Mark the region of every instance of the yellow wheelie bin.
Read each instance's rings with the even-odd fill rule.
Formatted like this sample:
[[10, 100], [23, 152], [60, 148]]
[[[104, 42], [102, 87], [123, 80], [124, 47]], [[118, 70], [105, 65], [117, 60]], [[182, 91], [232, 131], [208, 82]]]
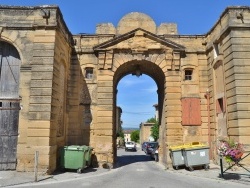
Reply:
[[183, 166], [185, 165], [184, 158], [182, 152], [182, 150], [186, 147], [188, 147], [192, 144], [188, 143], [185, 143], [187, 144], [182, 144], [171, 146], [169, 147], [170, 153], [170, 157], [172, 161], [172, 165], [174, 169], [178, 170], [179, 168], [179, 166]]
[[182, 149], [182, 154], [184, 158], [184, 162], [186, 167], [189, 168], [190, 171], [193, 171], [195, 166], [203, 166], [205, 170], [208, 170], [209, 168], [209, 162], [210, 164], [209, 155], [209, 148], [207, 145], [199, 143], [198, 144], [196, 143]]
[[172, 165], [174, 169], [178, 170], [179, 168], [179, 166], [181, 166], [185, 165], [183, 156], [182, 155], [182, 146], [172, 146], [169, 148], [170, 152], [170, 157], [172, 161]]

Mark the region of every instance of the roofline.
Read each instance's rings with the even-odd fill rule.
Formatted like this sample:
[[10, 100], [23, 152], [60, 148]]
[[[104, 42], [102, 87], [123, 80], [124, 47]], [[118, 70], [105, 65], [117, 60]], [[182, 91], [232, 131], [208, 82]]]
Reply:
[[117, 36], [112, 39], [105, 42], [97, 45], [93, 47], [94, 52], [95, 51], [102, 50], [104, 49], [101, 49], [101, 48], [109, 45], [114, 43], [114, 42], [125, 38], [125, 39], [130, 37], [133, 36], [136, 31], [140, 30], [144, 32], [145, 34], [154, 38], [160, 39], [161, 42], [169, 44], [175, 47], [176, 47], [176, 49], [180, 51], [184, 51], [185, 49], [185, 47], [169, 40], [162, 37], [154, 34], [143, 29], [139, 28], [138, 28], [136, 29], [135, 29], [125, 34]]
[[243, 9], [250, 10], [250, 6], [228, 6], [222, 13], [219, 18], [214, 25], [205, 35], [206, 36], [210, 35], [220, 22], [225, 15], [230, 11], [228, 10], [236, 10]]

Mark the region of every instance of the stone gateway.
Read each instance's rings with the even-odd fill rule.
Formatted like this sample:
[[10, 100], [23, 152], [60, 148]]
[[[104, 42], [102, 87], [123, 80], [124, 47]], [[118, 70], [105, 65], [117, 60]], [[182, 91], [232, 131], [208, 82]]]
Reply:
[[34, 171], [34, 152], [39, 150], [39, 171], [51, 174], [59, 167], [60, 157], [60, 147], [67, 145], [90, 145], [93, 149], [92, 163], [100, 167], [106, 164], [114, 164], [116, 160], [116, 102], [117, 86], [119, 82], [125, 75], [130, 74], [138, 76], [145, 74], [151, 77], [156, 82], [158, 89], [158, 105], [160, 128], [160, 135], [159, 162], [166, 165], [171, 162], [168, 151], [172, 144], [198, 141], [205, 142], [210, 146], [210, 159], [216, 163], [218, 159], [216, 144], [219, 138], [227, 136], [243, 143], [249, 148], [250, 140], [250, 7], [227, 7], [210, 31], [203, 35], [178, 35], [177, 25], [173, 23], [163, 23], [157, 26], [152, 18], [143, 13], [133, 12], [123, 16], [116, 27], [111, 23], [105, 23], [97, 25], [95, 34], [71, 34], [66, 25], [59, 7], [46, 5], [34, 7], [0, 6], [0, 161], [0, 170], [14, 169], [18, 171]]

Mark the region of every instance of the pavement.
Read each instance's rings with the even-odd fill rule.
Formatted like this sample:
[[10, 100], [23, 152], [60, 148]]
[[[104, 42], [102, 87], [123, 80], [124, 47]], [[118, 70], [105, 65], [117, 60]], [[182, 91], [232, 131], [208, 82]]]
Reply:
[[[184, 167], [177, 170], [173, 169], [172, 167], [168, 169], [165, 169], [173, 173], [179, 173], [191, 176], [206, 178], [213, 179], [221, 181], [229, 181], [242, 184], [249, 185], [250, 187], [250, 167], [247, 167], [248, 171], [240, 167], [237, 167], [233, 170], [230, 169], [223, 173], [223, 179], [221, 176], [221, 171], [220, 166], [212, 163], [209, 164], [209, 168], [208, 170], [204, 170], [204, 168], [200, 168], [198, 167], [191, 171], [188, 169]], [[223, 170], [225, 171], [226, 169], [224, 168]]]
[[18, 187], [25, 184], [39, 182], [61, 182], [78, 178], [83, 178], [97, 176], [102, 175], [106, 173], [108, 173], [113, 169], [97, 168], [85, 168], [82, 173], [77, 173], [77, 171], [75, 170], [68, 170], [64, 172], [55, 172], [54, 174], [50, 175], [42, 174], [38, 174], [36, 177], [34, 172], [27, 172], [7, 171], [0, 171], [0, 187]]
[[[35, 174], [30, 172], [5, 171], [0, 171], [0, 187], [18, 187], [23, 184], [35, 182], [47, 182], [45, 183], [54, 182], [58, 182], [68, 180], [72, 180], [76, 178], [84, 178], [96, 176], [104, 175], [115, 169], [95, 168], [87, 168], [80, 174], [76, 173], [76, 171], [56, 172], [52, 175], [37, 174], [39, 175], [35, 179]], [[237, 183], [248, 185], [250, 186], [250, 173], [241, 167], [237, 167], [236, 171], [229, 170], [224, 174], [224, 178], [221, 178], [220, 174], [221, 174], [220, 166], [215, 164], [210, 163], [208, 171], [201, 168], [194, 168], [193, 172], [185, 168], [180, 168], [176, 170], [171, 167], [169, 169], [159, 163], [155, 162], [159, 167], [171, 173], [179, 173], [191, 176], [201, 177], [205, 178], [214, 179], [221, 181], [231, 181]], [[250, 169], [249, 167], [246, 169]]]

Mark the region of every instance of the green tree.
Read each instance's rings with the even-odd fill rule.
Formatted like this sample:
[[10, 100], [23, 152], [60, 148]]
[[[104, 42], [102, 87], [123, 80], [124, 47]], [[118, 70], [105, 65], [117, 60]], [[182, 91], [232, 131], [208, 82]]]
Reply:
[[138, 142], [139, 142], [140, 137], [139, 136], [139, 130], [134, 130], [136, 131], [132, 131], [131, 134], [131, 141]]
[[151, 128], [151, 136], [155, 139], [153, 140], [157, 141], [159, 137], [159, 123], [155, 118], [151, 118], [146, 121], [149, 123], [154, 123], [154, 124]]
[[157, 120], [156, 119], [152, 117], [152, 118], [149, 119], [145, 122], [150, 123], [157, 123]]
[[124, 133], [122, 129], [115, 135], [118, 137], [120, 137], [124, 139]]
[[153, 140], [157, 141], [159, 137], [159, 126], [158, 122], [154, 124], [152, 128], [151, 126], [151, 136], [155, 139]]

